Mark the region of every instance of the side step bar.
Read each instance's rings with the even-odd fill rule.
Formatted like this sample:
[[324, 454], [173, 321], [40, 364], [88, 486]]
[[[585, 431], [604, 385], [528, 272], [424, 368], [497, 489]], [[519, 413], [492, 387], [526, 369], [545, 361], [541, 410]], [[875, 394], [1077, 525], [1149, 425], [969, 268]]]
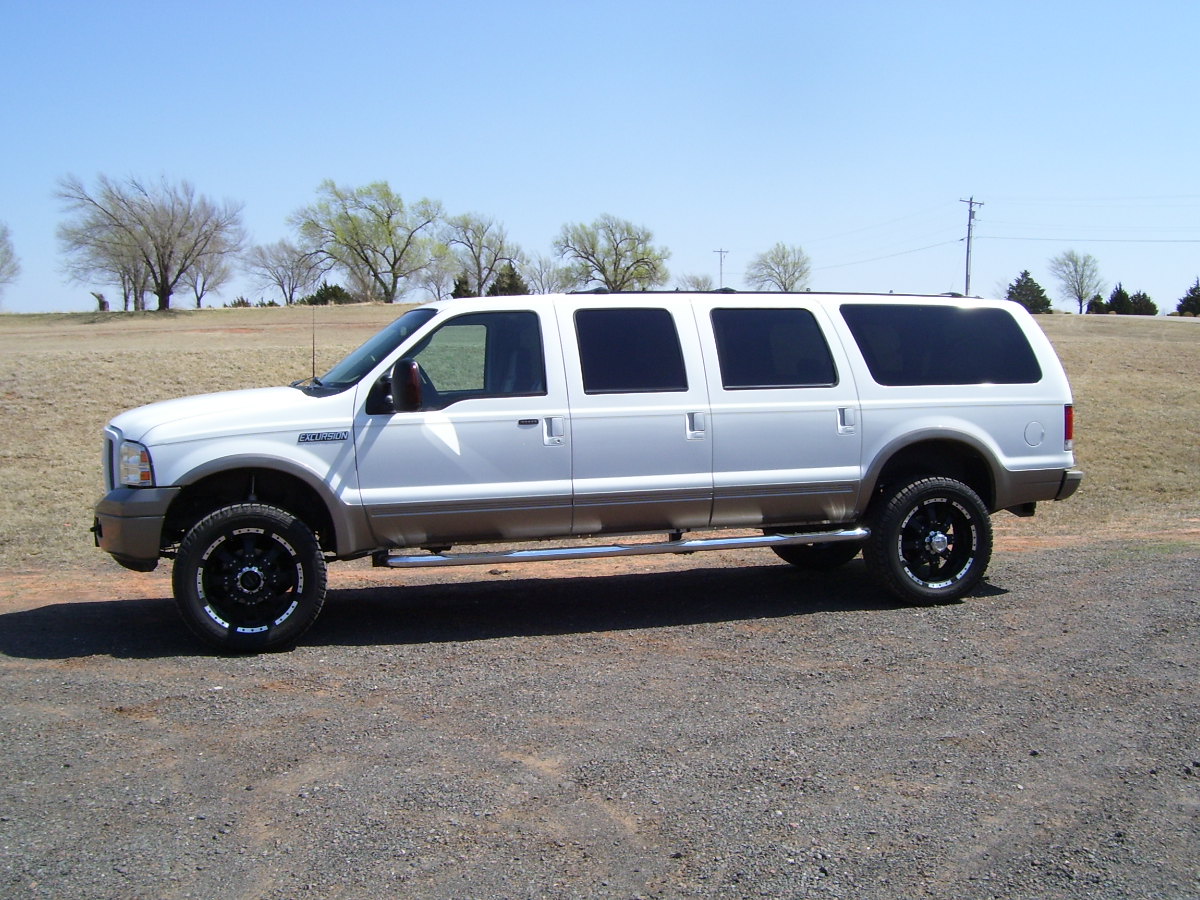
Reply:
[[867, 528], [857, 527], [842, 530], [685, 540], [679, 539], [644, 543], [541, 548], [491, 552], [419, 554], [381, 552], [374, 555], [373, 562], [376, 567], [417, 568], [563, 560], [672, 553], [688, 553], [712, 550], [745, 549], [800, 544], [864, 541], [871, 534]]

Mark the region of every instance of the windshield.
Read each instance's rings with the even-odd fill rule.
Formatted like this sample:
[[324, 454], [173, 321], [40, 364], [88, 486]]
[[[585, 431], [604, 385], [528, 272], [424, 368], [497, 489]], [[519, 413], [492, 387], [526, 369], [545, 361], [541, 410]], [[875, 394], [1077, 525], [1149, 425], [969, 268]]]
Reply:
[[342, 389], [356, 383], [425, 323], [437, 314], [436, 309], [418, 308], [407, 312], [366, 341], [318, 379], [320, 387]]

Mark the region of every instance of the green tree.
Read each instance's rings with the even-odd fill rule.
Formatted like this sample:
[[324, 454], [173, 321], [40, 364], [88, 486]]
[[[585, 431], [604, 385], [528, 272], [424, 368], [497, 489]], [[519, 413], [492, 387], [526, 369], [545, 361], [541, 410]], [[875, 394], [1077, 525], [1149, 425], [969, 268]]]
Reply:
[[582, 223], [564, 225], [553, 245], [559, 256], [574, 262], [580, 284], [595, 283], [611, 291], [643, 290], [664, 284], [669, 276], [665, 263], [671, 254], [668, 249], [654, 246], [652, 231], [606, 213], [590, 225]]
[[1128, 315], [1132, 314], [1133, 309], [1129, 293], [1123, 287], [1122, 283], [1118, 282], [1113, 289], [1106, 304], [1107, 311], [1120, 315]]
[[244, 240], [240, 205], [227, 202], [219, 205], [197, 193], [188, 182], [169, 183], [164, 177], [157, 184], [133, 178], [118, 182], [101, 175], [95, 190], [89, 190], [76, 176], [61, 179], [57, 194], [71, 217], [57, 229], [60, 242], [71, 260], [68, 270], [77, 282], [95, 277], [121, 284], [127, 301], [132, 293], [136, 303], [147, 289], [157, 297], [159, 310], [169, 309], [172, 294], [200, 269], [216, 273], [223, 258], [237, 254]]
[[800, 246], [789, 246], [779, 242], [766, 252], [759, 254], [752, 259], [744, 275], [745, 280], [751, 287], [761, 290], [796, 291], [803, 290], [808, 284], [811, 270], [811, 260]]
[[12, 245], [10, 232], [8, 226], [0, 221], [0, 293], [5, 286], [15, 282], [20, 273], [20, 264]]
[[296, 212], [289, 220], [298, 231], [305, 250], [316, 254], [346, 273], [353, 287], [365, 292], [366, 299], [394, 303], [406, 288], [409, 279], [430, 264], [435, 243], [433, 233], [442, 216], [440, 203], [425, 198], [408, 206], [386, 181], [375, 182], [359, 188], [345, 188], [327, 179], [320, 185], [316, 202]]
[[1052, 307], [1051, 302], [1044, 290], [1031, 276], [1028, 270], [1023, 270], [1015, 281], [1009, 285], [1006, 294], [1006, 299], [1019, 303], [1032, 313], [1049, 313]]
[[1107, 304], [1099, 294], [1095, 294], [1088, 302], [1086, 308], [1087, 314], [1097, 314], [1095, 315], [1106, 314], [1109, 310]]
[[1198, 277], [1195, 282], [1178, 302], [1176, 312], [1180, 314], [1190, 314], [1194, 316], [1200, 316], [1200, 277]]
[[518, 296], [530, 294], [528, 286], [511, 262], [507, 262], [500, 270], [487, 291], [487, 296]]
[[1104, 283], [1100, 275], [1098, 262], [1089, 254], [1080, 254], [1073, 250], [1069, 250], [1049, 260], [1049, 270], [1059, 281], [1062, 298], [1077, 302], [1079, 312], [1081, 315], [1089, 298], [1102, 292]]
[[1130, 314], [1144, 316], [1154, 316], [1158, 314], [1158, 307], [1144, 291], [1138, 291], [1130, 297], [1131, 310]]

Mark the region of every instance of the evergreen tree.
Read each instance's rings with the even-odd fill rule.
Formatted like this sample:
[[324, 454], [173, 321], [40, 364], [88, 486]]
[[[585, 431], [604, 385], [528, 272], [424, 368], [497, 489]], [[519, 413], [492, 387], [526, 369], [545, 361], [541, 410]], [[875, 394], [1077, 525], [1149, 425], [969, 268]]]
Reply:
[[1087, 302], [1086, 314], [1105, 314], [1109, 311], [1108, 306], [1098, 293]]
[[1006, 299], [1019, 303], [1032, 313], [1047, 313], [1051, 311], [1051, 302], [1043, 289], [1030, 275], [1029, 270], [1024, 270], [1013, 283], [1009, 285], [1006, 294]]
[[521, 276], [517, 273], [511, 262], [506, 262], [499, 272], [494, 282], [487, 290], [487, 296], [508, 296], [525, 295], [530, 293], [528, 286]]
[[453, 289], [450, 296], [455, 299], [457, 299], [476, 296], [476, 292], [471, 289], [469, 275], [465, 272], [455, 279]]
[[1130, 296], [1119, 281], [1113, 289], [1107, 302], [1107, 307], [1108, 311], [1121, 315], [1129, 315], [1133, 314], [1133, 309]]
[[1131, 309], [1130, 315], [1154, 316], [1158, 314], [1158, 310], [1157, 306], [1147, 294], [1141, 290], [1132, 295], [1130, 299]]
[[333, 284], [323, 281], [314, 293], [301, 299], [297, 303], [305, 305], [339, 305], [357, 302], [356, 297], [339, 284]]
[[1180, 314], [1200, 315], [1200, 276], [1179, 301], [1176, 310]]

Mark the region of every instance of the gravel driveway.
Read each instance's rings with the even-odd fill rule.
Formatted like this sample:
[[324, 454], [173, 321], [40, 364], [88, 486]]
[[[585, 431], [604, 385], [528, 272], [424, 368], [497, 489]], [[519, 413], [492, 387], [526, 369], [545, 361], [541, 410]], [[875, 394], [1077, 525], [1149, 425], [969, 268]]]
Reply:
[[167, 571], [140, 576], [105, 566], [73, 575], [9, 572], [0, 583], [0, 734], [6, 759], [0, 779], [0, 898], [118, 898], [651, 898], [1194, 898], [1200, 896], [1200, 739], [1196, 650], [1200, 619], [1196, 544], [1108, 543], [998, 548], [987, 583], [963, 604], [901, 609], [871, 585], [858, 560], [830, 577], [801, 574], [761, 552], [403, 574], [334, 566], [327, 610], [299, 649], [249, 658], [207, 656], [188, 638], [173, 609]]

